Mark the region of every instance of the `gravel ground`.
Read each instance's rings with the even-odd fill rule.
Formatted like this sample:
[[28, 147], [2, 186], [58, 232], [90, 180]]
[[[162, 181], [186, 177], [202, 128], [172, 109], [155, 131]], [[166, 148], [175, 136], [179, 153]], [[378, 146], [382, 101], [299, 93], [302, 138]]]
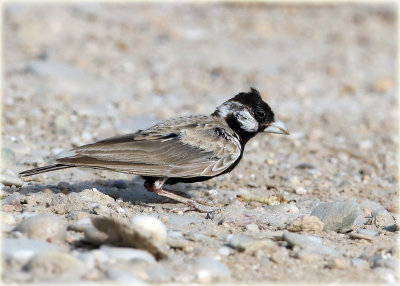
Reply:
[[[396, 26], [397, 14], [395, 5], [311, 5], [194, 3], [134, 4], [69, 4], [8, 4], [4, 6], [3, 41], [3, 106], [1, 196], [3, 282], [109, 281], [140, 284], [166, 282], [190, 283], [230, 282], [378, 282], [393, 283], [397, 282], [398, 186], [398, 112], [396, 96], [397, 31]], [[16, 174], [28, 168], [48, 164], [58, 152], [100, 139], [145, 128], [162, 119], [191, 114], [211, 114], [216, 106], [241, 91], [247, 91], [250, 86], [256, 87], [291, 132], [290, 136], [261, 134], [248, 143], [243, 160], [232, 173], [205, 182], [171, 187], [176, 191], [197, 200], [222, 206], [222, 211], [209, 220], [201, 213], [176, 211], [181, 205], [144, 191], [140, 177], [98, 170], [71, 169], [38, 175], [22, 182]], [[277, 197], [282, 197], [287, 201], [274, 206]]]

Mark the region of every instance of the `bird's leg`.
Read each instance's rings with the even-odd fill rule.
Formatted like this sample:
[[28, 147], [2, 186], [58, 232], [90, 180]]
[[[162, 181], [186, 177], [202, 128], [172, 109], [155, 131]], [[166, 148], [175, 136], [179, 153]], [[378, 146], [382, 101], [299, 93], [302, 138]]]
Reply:
[[153, 182], [146, 180], [144, 184], [144, 187], [150, 192], [154, 192], [159, 195], [162, 196], [169, 198], [182, 203], [186, 205], [188, 207], [184, 209], [187, 210], [196, 210], [200, 212], [206, 213], [219, 211], [221, 209], [217, 207], [206, 206], [196, 202], [193, 200], [186, 198], [183, 197], [173, 193], [162, 188], [163, 185], [166, 180], [165, 178], [161, 178]]

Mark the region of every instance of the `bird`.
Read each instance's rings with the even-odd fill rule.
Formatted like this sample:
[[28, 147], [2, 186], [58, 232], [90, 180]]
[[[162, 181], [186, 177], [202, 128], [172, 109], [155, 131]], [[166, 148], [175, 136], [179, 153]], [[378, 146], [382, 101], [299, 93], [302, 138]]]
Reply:
[[164, 188], [164, 184], [171, 185], [178, 183], [191, 183], [204, 181], [231, 172], [242, 159], [246, 143], [257, 134], [262, 132], [288, 135], [289, 131], [283, 122], [277, 118], [271, 108], [263, 99], [259, 91], [252, 86], [248, 92], [240, 92], [217, 107], [211, 115], [194, 115], [179, 117], [159, 122], [151, 127], [130, 134], [112, 137], [62, 152], [55, 157], [55, 164], [28, 170], [18, 173], [22, 177], [29, 176], [51, 171], [75, 167], [89, 167], [97, 169], [103, 169], [138, 175], [144, 179], [144, 187], [149, 191], [185, 204], [188, 209], [207, 213], [215, 211], [219, 208], [201, 204], [191, 199], [180, 196]]

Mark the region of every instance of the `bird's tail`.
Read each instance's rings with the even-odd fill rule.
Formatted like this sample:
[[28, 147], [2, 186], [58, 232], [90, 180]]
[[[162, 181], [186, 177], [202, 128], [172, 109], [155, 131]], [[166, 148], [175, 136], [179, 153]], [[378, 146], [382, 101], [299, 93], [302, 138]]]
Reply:
[[19, 173], [20, 176], [22, 177], [34, 175], [41, 173], [57, 170], [62, 169], [74, 167], [75, 166], [71, 166], [62, 164], [55, 164], [53, 165], [52, 165], [36, 168], [24, 171]]

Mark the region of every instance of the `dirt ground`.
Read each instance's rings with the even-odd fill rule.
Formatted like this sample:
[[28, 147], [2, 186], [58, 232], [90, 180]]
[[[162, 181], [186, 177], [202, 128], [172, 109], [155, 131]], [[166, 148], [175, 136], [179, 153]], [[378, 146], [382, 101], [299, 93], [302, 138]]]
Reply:
[[[396, 72], [397, 56], [397, 9], [394, 4], [339, 4], [335, 5], [199, 3], [103, 4], [25, 4], [5, 4], [3, 12], [3, 76], [2, 173], [12, 177], [27, 168], [49, 164], [60, 151], [115, 135], [127, 133], [148, 127], [160, 120], [191, 114], [211, 114], [217, 106], [237, 93], [255, 87], [289, 129], [290, 136], [260, 134], [248, 143], [244, 156], [238, 167], [229, 174], [204, 182], [170, 187], [188, 196], [224, 206], [214, 219], [205, 219], [205, 214], [190, 212], [165, 219], [181, 204], [165, 200], [145, 191], [140, 177], [98, 170], [70, 169], [33, 176], [20, 187], [2, 182], [2, 199], [17, 194], [19, 207], [3, 208], [2, 216], [9, 218], [11, 227], [3, 227], [2, 237], [22, 239], [25, 235], [14, 228], [27, 217], [43, 213], [56, 214], [67, 226], [79, 219], [70, 217], [73, 212], [97, 214], [87, 210], [85, 202], [64, 206], [64, 211], [57, 209], [54, 200], [95, 188], [103, 195], [113, 200], [112, 205], [103, 204], [101, 198], [97, 203], [109, 209], [108, 214], [123, 221], [138, 214], [156, 215], [165, 223], [170, 238], [178, 234], [185, 247], [171, 245], [169, 258], [143, 267], [132, 274], [118, 262], [109, 267], [129, 272], [144, 283], [163, 282], [325, 282], [395, 282], [397, 278], [397, 226], [391, 227], [398, 213], [398, 112]], [[297, 246], [282, 238], [276, 240], [272, 248], [243, 252], [225, 244], [233, 236], [243, 234], [259, 239], [284, 232], [294, 219], [310, 213], [319, 203], [344, 201], [354, 199], [361, 209], [360, 218], [354, 223], [352, 233], [361, 228], [375, 232], [376, 236], [366, 239], [356, 239], [347, 232], [326, 231], [300, 232], [302, 236], [313, 235], [340, 252], [340, 261], [327, 257], [300, 255]], [[39, 272], [3, 259], [3, 279], [7, 282], [43, 281]], [[267, 197], [277, 193], [292, 203], [284, 210], [258, 203], [240, 203], [235, 195]], [[67, 230], [67, 239], [60, 247], [73, 256], [92, 251], [93, 246], [75, 243], [82, 238], [76, 231]], [[120, 281], [98, 262], [76, 281]], [[200, 256], [216, 261], [226, 275], [213, 274], [207, 279], [195, 270]], [[249, 212], [252, 228], [245, 223], [223, 223], [235, 218], [236, 210]], [[388, 223], [376, 223], [373, 205], [392, 217]], [[124, 210], [118, 213], [112, 208], [116, 204]]]

